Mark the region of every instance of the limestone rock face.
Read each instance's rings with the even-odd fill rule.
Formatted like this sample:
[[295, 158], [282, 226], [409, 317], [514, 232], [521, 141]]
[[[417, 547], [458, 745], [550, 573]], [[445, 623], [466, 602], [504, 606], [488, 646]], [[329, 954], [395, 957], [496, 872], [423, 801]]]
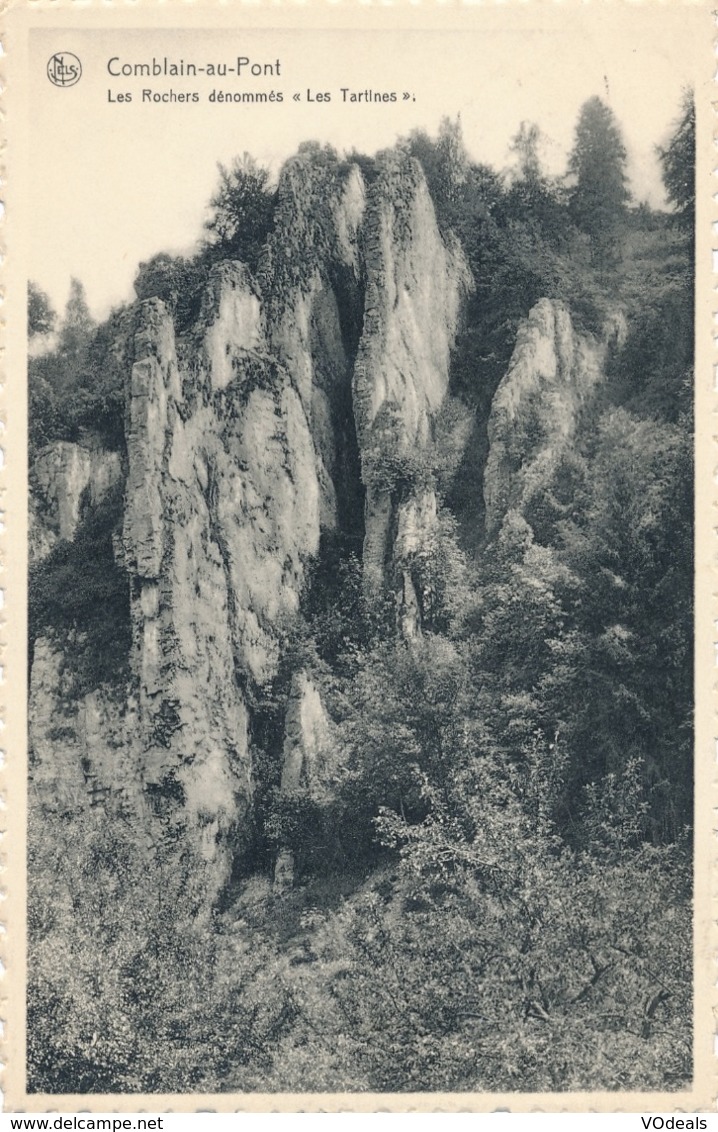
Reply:
[[548, 481], [565, 446], [574, 437], [580, 410], [603, 377], [607, 340], [621, 333], [621, 325], [611, 323], [602, 340], [575, 331], [568, 309], [558, 301], [542, 299], [534, 307], [520, 329], [509, 367], [494, 396], [488, 424], [489, 451], [484, 478], [487, 533], [495, 533], [509, 509], [518, 509], [535, 489]]
[[203, 299], [199, 321], [206, 328], [203, 343], [203, 360], [213, 389], [223, 389], [232, 381], [235, 363], [248, 351], [261, 351], [265, 346], [265, 329], [259, 290], [247, 269], [241, 263], [219, 264], [211, 277]]
[[[181, 799], [182, 817], [198, 837], [202, 854], [226, 872], [232, 842], [245, 827], [252, 791], [249, 718], [243, 689], [249, 681], [261, 686], [275, 674], [278, 657], [279, 626], [298, 609], [306, 561], [317, 552], [319, 540], [319, 490], [314, 447], [302, 403], [288, 373], [267, 353], [255, 291], [242, 265], [229, 272], [225, 266], [213, 280], [215, 320], [206, 319], [206, 333], [178, 364], [172, 320], [160, 300], [148, 300], [138, 311], [128, 403], [128, 500], [124, 520], [125, 561], [132, 578], [132, 603], [145, 781], [155, 793]], [[183, 395], [188, 370], [193, 375], [191, 400]]]
[[83, 502], [94, 507], [122, 477], [122, 467], [119, 453], [66, 441], [56, 441], [43, 448], [34, 462], [31, 474], [31, 505], [29, 521], [29, 550], [31, 562], [39, 561], [48, 554], [59, 540], [72, 540], [79, 524]]
[[[408, 638], [421, 631], [421, 603], [411, 563], [437, 521], [437, 500], [420, 468], [432, 439], [434, 417], [448, 391], [450, 356], [470, 275], [458, 246], [440, 234], [421, 167], [404, 154], [385, 154], [369, 190], [359, 169], [310, 146], [286, 164], [280, 180], [274, 228], [253, 275], [243, 264], [224, 261], [212, 268], [194, 325], [178, 327], [160, 298], [138, 302], [123, 320], [115, 352], [125, 375], [125, 444], [123, 455], [58, 442], [43, 452], [33, 470], [36, 551], [43, 555], [58, 538], [74, 538], [84, 502], [95, 508], [112, 485], [124, 480], [124, 509], [112, 543], [115, 561], [127, 575], [131, 626], [131, 679], [126, 688], [101, 686], [72, 698], [61, 631], [44, 633], [35, 643], [31, 702], [34, 778], [45, 797], [65, 798], [68, 806], [90, 804], [93, 797], [130, 797], [152, 838], [169, 825], [206, 860], [210, 900], [220, 888], [251, 832], [255, 769], [253, 755], [254, 706], [277, 674], [283, 642], [306, 589], [309, 564], [322, 552], [322, 537], [334, 531], [363, 545], [367, 585], [393, 589], [398, 599], [398, 627]], [[325, 790], [332, 726], [315, 679], [304, 669], [293, 674], [283, 753], [282, 789]]]
[[293, 678], [286, 718], [281, 787], [282, 791], [290, 791], [302, 786], [308, 786], [323, 776], [332, 732], [331, 723], [323, 704], [319, 688], [310, 674], [301, 669]]
[[398, 604], [399, 626], [403, 636], [409, 640], [421, 632], [423, 595], [419, 592], [412, 568], [417, 555], [429, 544], [438, 524], [437, 501], [434, 491], [425, 491], [400, 504], [397, 509], [393, 556], [399, 583]]
[[[425, 178], [417, 162], [404, 154], [391, 152], [384, 156], [368, 204], [365, 231], [367, 281], [363, 332], [354, 373], [354, 399], [364, 481], [366, 487], [364, 567], [366, 587], [373, 592], [405, 575], [395, 535], [399, 523], [400, 499], [425, 494], [421, 484], [421, 461], [430, 440], [432, 420], [448, 392], [450, 355], [457, 331], [462, 300], [472, 283], [460, 246], [452, 241], [446, 243], [440, 234]], [[436, 509], [436, 501], [411, 507], [415, 522], [419, 514], [431, 521]], [[416, 624], [415, 612], [405, 609], [400, 589], [399, 618], [407, 626]], [[409, 590], [405, 600], [414, 603]]]
[[278, 189], [279, 203], [262, 277], [266, 298], [268, 340], [272, 353], [291, 374], [309, 423], [316, 449], [322, 526], [329, 529], [351, 524], [351, 478], [357, 479], [352, 463], [356, 447], [351, 378], [361, 327], [363, 297], [361, 293], [362, 260], [360, 242], [366, 195], [363, 178], [357, 165], [340, 174], [307, 155], [299, 155], [285, 165]]
[[368, 204], [365, 231], [367, 279], [363, 333], [354, 374], [354, 385], [358, 432], [364, 449], [368, 447], [380, 413], [400, 454], [413, 445], [425, 445], [430, 433], [430, 420], [448, 392], [449, 358], [458, 323], [461, 301], [470, 284], [469, 271], [460, 248], [453, 240], [447, 245], [441, 237], [425, 178], [418, 163], [404, 154], [392, 152], [384, 155]]

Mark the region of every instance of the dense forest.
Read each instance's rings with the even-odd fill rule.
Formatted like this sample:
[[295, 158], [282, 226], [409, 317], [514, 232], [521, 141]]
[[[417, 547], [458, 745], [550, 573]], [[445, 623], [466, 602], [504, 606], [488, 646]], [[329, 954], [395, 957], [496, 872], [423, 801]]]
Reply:
[[[429, 439], [413, 448], [368, 448], [349, 431], [335, 478], [342, 521], [322, 532], [318, 553], [307, 554], [298, 608], [277, 621], [278, 661], [268, 677], [238, 676], [251, 719], [253, 803], [228, 876], [210, 900], [205, 861], [176, 815], [184, 787], [168, 775], [149, 802], [164, 832], [149, 841], [131, 807], [100, 800], [77, 810], [47, 803], [35, 750], [30, 770], [28, 1062], [32, 1092], [173, 1092], [678, 1090], [692, 1072], [692, 763], [694, 110], [688, 93], [658, 155], [668, 204], [660, 210], [631, 199], [620, 123], [598, 97], [581, 107], [565, 175], [546, 174], [539, 126], [523, 122], [512, 143], [513, 165], [502, 173], [470, 160], [458, 121], [445, 120], [436, 139], [419, 130], [399, 142], [393, 161], [426, 180], [442, 244], [469, 269], [451, 352], [448, 392], [432, 415]], [[276, 233], [301, 226], [269, 173], [246, 155], [221, 173], [195, 255], [158, 255], [137, 269], [136, 300], [95, 324], [78, 280], [61, 318], [37, 285], [29, 294], [30, 483], [58, 441], [112, 454], [123, 474], [98, 503], [86, 489], [74, 537], [56, 539], [31, 567], [29, 627], [33, 680], [50, 641], [62, 646], [62, 693], [69, 706], [94, 695], [129, 704], [137, 678], [130, 567], [118, 548], [127, 495], [128, 381], [124, 329], [138, 307], [169, 310], [183, 361], [206, 314], [208, 288], [227, 263], [241, 262], [258, 296], [277, 294], [280, 271], [310, 272], [310, 253], [280, 261]], [[577, 400], [565, 442], [554, 441], [561, 407], [526, 397], [505, 434], [498, 411], [522, 342], [546, 310], [566, 319], [578, 348], [601, 357], [601, 373]], [[367, 584], [365, 514], [380, 488], [396, 505], [432, 497], [437, 509], [430, 535], [410, 544], [403, 568], [415, 594], [414, 631], [403, 631], [395, 578]], [[310, 673], [323, 717], [322, 774], [289, 784], [282, 763], [287, 714], [299, 672]], [[368, 196], [387, 176], [381, 155], [341, 154], [309, 141], [298, 152], [322, 190], [358, 166]], [[501, 442], [503, 466], [523, 489], [502, 512], [489, 484]], [[331, 240], [318, 193], [308, 208], [307, 246], [319, 253]], [[340, 309], [344, 341], [359, 341], [362, 318], [348, 297]], [[165, 700], [166, 747], [179, 741], [180, 725]], [[54, 744], [61, 749], [64, 723], [55, 720]], [[337, 268], [332, 286], [350, 293]]]

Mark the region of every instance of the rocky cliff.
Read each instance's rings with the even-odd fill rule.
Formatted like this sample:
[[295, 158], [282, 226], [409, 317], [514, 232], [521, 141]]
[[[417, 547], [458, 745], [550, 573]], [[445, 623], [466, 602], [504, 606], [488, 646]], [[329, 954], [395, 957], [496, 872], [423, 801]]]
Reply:
[[[128, 311], [116, 352], [126, 371], [125, 453], [60, 443], [40, 452], [33, 469], [33, 544], [38, 558], [75, 539], [83, 508], [92, 510], [110, 487], [124, 481], [124, 504], [112, 543], [115, 560], [128, 579], [131, 627], [130, 678], [119, 686], [73, 690], [65, 655], [73, 644], [65, 631], [44, 632], [34, 644], [30, 716], [34, 781], [50, 806], [68, 808], [94, 801], [132, 805], [153, 837], [163, 827], [181, 828], [208, 863], [213, 886], [220, 887], [252, 829], [254, 705], [278, 672], [286, 630], [298, 613], [310, 564], [320, 555], [323, 532], [348, 531], [362, 544], [367, 587], [387, 587], [396, 595], [399, 626], [408, 636], [420, 630], [420, 609], [405, 562], [436, 518], [436, 498], [420, 477], [400, 474], [402, 463], [416, 462], [431, 440], [432, 420], [448, 389], [449, 359], [470, 274], [457, 244], [441, 237], [421, 168], [404, 154], [388, 153], [378, 160], [376, 177], [368, 188], [358, 167], [330, 163], [302, 152], [282, 171], [274, 229], [255, 275], [240, 263], [221, 263], [212, 270], [195, 324], [179, 329], [162, 300], [148, 299]], [[282, 789], [321, 773], [318, 733], [329, 727], [318, 685], [306, 671], [296, 674], [288, 701]], [[385, 465], [399, 471], [383, 479]]]
[[[117, 671], [78, 679], [72, 658], [85, 647], [94, 625], [41, 624], [33, 641], [30, 710], [33, 780], [46, 805], [65, 811], [94, 803], [130, 810], [152, 844], [166, 829], [188, 841], [207, 863], [209, 894], [217, 893], [252, 835], [262, 704], [283, 672], [285, 720], [274, 732], [277, 791], [324, 791], [333, 769], [333, 725], [321, 692], [323, 678], [304, 657], [287, 676], [286, 642], [301, 613], [311, 575], [334, 538], [360, 556], [365, 600], [393, 603], [393, 629], [409, 642], [423, 631], [425, 598], [414, 565], [437, 537], [442, 503], [437, 487], [450, 464], [454, 472], [473, 433], [470, 407], [448, 399], [452, 354], [472, 280], [459, 244], [440, 230], [421, 166], [402, 150], [380, 154], [367, 181], [358, 167], [308, 146], [286, 165], [280, 178], [274, 224], [255, 271], [227, 259], [212, 268], [192, 324], [177, 321], [161, 298], [149, 298], [126, 310], [111, 349], [125, 376], [124, 446], [112, 451], [88, 431], [82, 443], [56, 442], [39, 451], [31, 471], [31, 549], [36, 563], [62, 563], [73, 554], [80, 587], [84, 538], [105, 538], [106, 567], [125, 596], [116, 604], [126, 621], [129, 658], [118, 657]], [[521, 510], [549, 477], [603, 374], [607, 344], [621, 329], [612, 324], [600, 339], [577, 332], [563, 303], [541, 299], [519, 330], [512, 360], [494, 396], [487, 425], [489, 448], [484, 474], [486, 532], [491, 539], [509, 510]], [[276, 865], [278, 883], [292, 879], [292, 855], [284, 850]]]

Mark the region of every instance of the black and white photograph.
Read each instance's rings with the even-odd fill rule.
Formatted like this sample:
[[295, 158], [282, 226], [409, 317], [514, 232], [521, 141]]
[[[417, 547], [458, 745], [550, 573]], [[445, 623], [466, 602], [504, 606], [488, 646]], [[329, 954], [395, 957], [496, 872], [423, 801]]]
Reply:
[[711, 364], [696, 368], [696, 272], [710, 266], [710, 233], [696, 230], [697, 164], [696, 124], [708, 111], [713, 26], [706, 5], [536, 5], [493, 6], [432, 27], [395, 19], [341, 29], [315, 11], [314, 24], [240, 12], [147, 19], [40, 12], [25, 31], [25, 130], [17, 224], [26, 326], [23, 371], [7, 371], [7, 429], [26, 485], [4, 534], [27, 547], [25, 625], [4, 692], [26, 723], [26, 920], [21, 1108], [110, 1109], [112, 1099], [178, 1097], [190, 1111], [205, 1097], [337, 1096], [438, 1097], [542, 1096], [560, 1105], [620, 1109], [619, 1096], [694, 1109], [710, 1095], [696, 1068], [713, 1050], [697, 1037], [701, 995], [708, 1001], [708, 905], [696, 896], [696, 853], [705, 861], [711, 821], [697, 834], [695, 803], [708, 798], [713, 750], [696, 747], [696, 683], [715, 660], [695, 650], [696, 524], [716, 522], [695, 509], [696, 382], [711, 391]]

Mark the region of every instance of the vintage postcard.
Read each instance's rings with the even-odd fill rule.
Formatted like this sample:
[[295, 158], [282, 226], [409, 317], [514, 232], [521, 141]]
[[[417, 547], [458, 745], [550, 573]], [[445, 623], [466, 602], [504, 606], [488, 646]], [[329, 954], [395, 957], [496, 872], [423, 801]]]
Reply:
[[715, 16], [707, 3], [289, 4], [14, 2], [3, 14], [4, 229], [2, 538], [6, 1106], [11, 1112], [288, 1109], [712, 1111], [715, 1095], [715, 847], [716, 407], [714, 238]]

